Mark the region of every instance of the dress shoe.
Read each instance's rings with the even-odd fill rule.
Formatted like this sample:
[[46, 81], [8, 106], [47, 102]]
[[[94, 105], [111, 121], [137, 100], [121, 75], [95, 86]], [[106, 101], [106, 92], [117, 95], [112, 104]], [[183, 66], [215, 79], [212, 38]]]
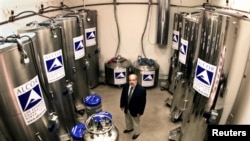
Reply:
[[132, 138], [133, 140], [137, 139], [140, 134], [136, 134], [138, 135], [133, 135]]
[[127, 130], [129, 129], [127, 129], [122, 132], [127, 133], [134, 131], [132, 130], [134, 129]]

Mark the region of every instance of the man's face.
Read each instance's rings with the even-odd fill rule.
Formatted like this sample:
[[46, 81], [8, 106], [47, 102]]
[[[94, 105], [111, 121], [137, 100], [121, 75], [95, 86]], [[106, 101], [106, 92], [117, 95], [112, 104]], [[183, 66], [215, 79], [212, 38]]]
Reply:
[[129, 78], [129, 84], [133, 86], [135, 86], [137, 83], [137, 79], [136, 75], [130, 75]]

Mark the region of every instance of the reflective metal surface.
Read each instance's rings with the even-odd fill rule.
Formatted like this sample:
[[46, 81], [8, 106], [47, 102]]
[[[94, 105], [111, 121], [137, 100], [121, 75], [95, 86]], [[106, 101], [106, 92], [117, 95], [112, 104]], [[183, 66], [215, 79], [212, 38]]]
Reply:
[[249, 123], [248, 116], [247, 116], [249, 112], [248, 108], [244, 108], [248, 106], [249, 102], [248, 101], [250, 98], [248, 97], [249, 89], [249, 85], [248, 81], [249, 77], [248, 78], [249, 72], [249, 58], [250, 44], [249, 39], [250, 33], [246, 32], [249, 28], [250, 24], [250, 20], [246, 18], [239, 21], [237, 32], [239, 33], [237, 36], [236, 46], [234, 52], [233, 59], [230, 64], [231, 64], [230, 75], [227, 82], [227, 90], [224, 95], [225, 97], [225, 102], [226, 100], [225, 107], [226, 107], [223, 112], [220, 120], [220, 124], [247, 124]]
[[183, 25], [181, 33], [180, 46], [178, 58], [179, 63], [178, 64], [178, 70], [176, 78], [177, 80], [177, 85], [175, 90], [173, 94], [173, 102], [171, 108], [171, 120], [174, 122], [180, 120], [182, 120], [182, 114], [185, 109], [187, 105], [186, 94], [186, 89], [192, 85], [193, 77], [192, 71], [193, 72], [194, 71], [197, 60], [199, 48], [198, 49], [200, 33], [201, 29], [200, 17], [201, 16], [193, 14], [195, 15], [187, 15], [183, 17]]
[[98, 38], [97, 19], [97, 11], [95, 10], [90, 10], [86, 9], [79, 13], [85, 12], [84, 13], [84, 19], [83, 21], [85, 33], [86, 51], [86, 58], [89, 62], [90, 65], [89, 66], [87, 70], [89, 85], [90, 88], [93, 88], [99, 85], [99, 60], [100, 50], [98, 46]]
[[[224, 99], [223, 95], [226, 88], [226, 80], [229, 75], [230, 70], [229, 70], [236, 39], [238, 22], [240, 18], [233, 16], [216, 12], [213, 12], [209, 10], [203, 10], [201, 15], [202, 17], [202, 21], [201, 42], [200, 42], [198, 58], [196, 68], [194, 74], [193, 86], [189, 88], [187, 97], [188, 103], [187, 109], [184, 112], [183, 119], [181, 127], [182, 131], [182, 135], [180, 140], [187, 141], [193, 140], [200, 141], [206, 140], [206, 132], [208, 124], [218, 124], [223, 108]], [[217, 111], [217, 115], [213, 113]]]
[[117, 128], [115, 126], [112, 121], [112, 116], [111, 118], [109, 113], [109, 115], [105, 114], [101, 114], [103, 113], [101, 111], [100, 113], [94, 114], [87, 119], [86, 122], [86, 129], [87, 129], [85, 133], [84, 134], [84, 140], [87, 141], [118, 141], [119, 137], [119, 133]]
[[65, 44], [63, 47], [63, 53], [64, 57], [67, 61], [65, 62], [66, 66], [66, 77], [69, 81], [73, 83], [73, 96], [75, 108], [77, 113], [79, 113], [80, 117], [84, 110], [84, 105], [82, 101], [82, 99], [88, 96], [90, 92], [88, 82], [87, 70], [88, 68], [88, 63], [86, 60], [86, 45], [84, 40], [83, 25], [82, 21], [83, 17], [76, 13], [77, 14], [71, 13], [62, 17], [59, 17], [55, 20], [62, 22], [62, 28], [64, 32], [64, 38]]
[[166, 45], [168, 40], [168, 36], [169, 18], [170, 2], [170, 0], [158, 0], [158, 14], [157, 31], [157, 44], [162, 45]]
[[7, 42], [0, 45], [0, 79], [1, 77], [0, 86], [0, 110], [1, 108], [0, 126], [1, 132], [5, 138], [9, 141], [28, 141], [46, 140], [50, 141], [57, 140], [56, 130], [56, 117], [52, 116], [53, 114], [53, 110], [49, 102], [48, 96], [45, 92], [42, 86], [38, 77], [38, 71], [32, 48], [37, 48], [36, 39], [35, 33], [29, 33], [23, 34], [17, 38], [13, 37], [9, 37]]
[[69, 129], [76, 123], [76, 117], [73, 99], [72, 96], [71, 87], [67, 87], [67, 83], [65, 69], [63, 53], [63, 48], [62, 23], [60, 22], [45, 21], [40, 23], [34, 23], [24, 28], [18, 30], [19, 33], [32, 32], [36, 33], [38, 46], [37, 47], [37, 52], [34, 56], [39, 56], [41, 63], [37, 64], [42, 66], [40, 72], [42, 72], [45, 91], [50, 96], [50, 100], [58, 116], [60, 123], [59, 136], [64, 134], [68, 134]]
[[159, 74], [159, 70], [160, 66], [159, 67], [158, 63], [151, 59], [145, 58], [140, 57], [142, 56], [138, 56], [137, 62], [136, 60], [132, 65], [132, 71], [137, 74], [138, 78], [137, 77], [139, 83], [144, 87], [153, 87], [157, 85], [158, 81]]
[[113, 85], [115, 85], [119, 86], [124, 84], [128, 82], [128, 75], [131, 70], [131, 62], [125, 58], [119, 55], [118, 56], [111, 59], [105, 63], [105, 79], [106, 83]]
[[172, 52], [170, 60], [171, 60], [169, 71], [168, 80], [169, 86], [167, 90], [172, 94], [173, 94], [176, 88], [177, 82], [178, 84], [178, 79], [177, 72], [179, 71], [178, 68], [179, 60], [178, 60], [181, 37], [182, 30], [183, 26], [183, 17], [188, 14], [186, 13], [182, 12], [184, 13], [174, 13], [173, 33], [172, 42]]

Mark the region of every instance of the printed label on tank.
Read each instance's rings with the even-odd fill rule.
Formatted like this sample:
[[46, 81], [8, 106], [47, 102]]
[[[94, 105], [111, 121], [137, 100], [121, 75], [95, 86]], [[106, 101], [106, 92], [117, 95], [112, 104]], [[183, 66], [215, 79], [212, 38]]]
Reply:
[[194, 89], [202, 95], [209, 97], [211, 92], [212, 86], [214, 81], [214, 77], [216, 72], [216, 66], [210, 64], [198, 58], [198, 60], [196, 68], [194, 81], [193, 86]]
[[126, 69], [124, 68], [120, 68], [118, 69], [114, 69], [114, 84], [118, 85], [123, 84], [125, 84], [127, 82], [126, 77]]
[[32, 79], [24, 84], [18, 87], [14, 88], [14, 92], [20, 109], [22, 113], [22, 115], [25, 121], [26, 125], [30, 125], [44, 115], [45, 112], [47, 111], [46, 106], [44, 101], [43, 96], [41, 89], [41, 87], [39, 81], [38, 76], [37, 76]]
[[83, 35], [73, 38], [74, 46], [74, 50], [75, 60], [77, 60], [85, 56], [84, 41]]
[[51, 83], [56, 81], [59, 80], [65, 76], [65, 72], [63, 60], [62, 50], [58, 50], [58, 51], [53, 52], [45, 55], [43, 56], [45, 65], [46, 73], [48, 81], [48, 83]]
[[173, 33], [172, 37], [173, 35], [172, 40], [172, 48], [176, 50], [178, 50], [179, 42], [179, 31], [174, 30]]
[[85, 29], [85, 33], [86, 43], [86, 47], [92, 46], [96, 45], [96, 27], [92, 27], [94, 28], [89, 28]]
[[147, 87], [153, 86], [154, 84], [155, 71], [143, 71], [142, 74], [142, 84], [140, 85]]
[[181, 45], [179, 51], [179, 62], [183, 63], [181, 64], [186, 64], [187, 53], [188, 47], [188, 41], [181, 38]]

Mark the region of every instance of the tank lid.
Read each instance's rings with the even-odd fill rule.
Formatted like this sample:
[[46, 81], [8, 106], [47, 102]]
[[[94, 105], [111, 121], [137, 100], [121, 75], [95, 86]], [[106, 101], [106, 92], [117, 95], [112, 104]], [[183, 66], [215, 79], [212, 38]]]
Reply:
[[73, 127], [71, 130], [71, 136], [75, 139], [82, 139], [84, 132], [86, 129], [85, 124], [81, 123], [78, 124], [74, 126]]
[[85, 104], [88, 106], [96, 106], [100, 104], [101, 102], [101, 97], [98, 95], [96, 94], [92, 94], [88, 96], [85, 98]]
[[[95, 115], [103, 115], [107, 117], [108, 117], [111, 121], [112, 117], [111, 113], [110, 113], [106, 111], [102, 111], [100, 112], [99, 112]], [[102, 120], [100, 119], [96, 118], [98, 119], [95, 120]], [[95, 118], [95, 117], [96, 116], [92, 117]]]
[[125, 61], [126, 61], [128, 60], [120, 55], [117, 56], [112, 58], [108, 61], [109, 65], [111, 63], [121, 63]]

